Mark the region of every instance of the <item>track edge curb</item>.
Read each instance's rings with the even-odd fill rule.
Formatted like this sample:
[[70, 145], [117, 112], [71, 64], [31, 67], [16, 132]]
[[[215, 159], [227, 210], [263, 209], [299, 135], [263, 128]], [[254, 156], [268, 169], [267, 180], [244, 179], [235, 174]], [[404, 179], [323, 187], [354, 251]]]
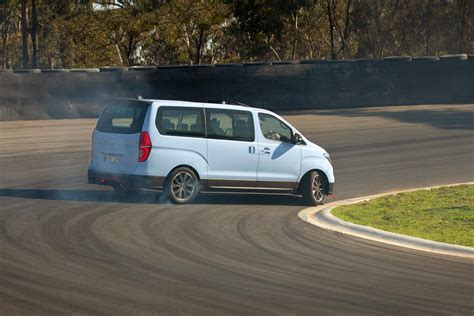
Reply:
[[472, 185], [474, 182], [468, 182], [466, 183], [458, 183], [404, 190], [391, 191], [384, 193], [354, 198], [332, 202], [326, 205], [311, 207], [302, 210], [297, 214], [302, 220], [318, 227], [328, 230], [365, 239], [417, 250], [439, 254], [455, 256], [474, 259], [474, 247], [470, 247], [451, 244], [424, 239], [390, 232], [370, 227], [344, 221], [331, 214], [331, 210], [338, 206], [357, 203], [374, 199], [380, 197], [406, 192], [434, 189], [442, 187], [446, 187], [462, 185]]

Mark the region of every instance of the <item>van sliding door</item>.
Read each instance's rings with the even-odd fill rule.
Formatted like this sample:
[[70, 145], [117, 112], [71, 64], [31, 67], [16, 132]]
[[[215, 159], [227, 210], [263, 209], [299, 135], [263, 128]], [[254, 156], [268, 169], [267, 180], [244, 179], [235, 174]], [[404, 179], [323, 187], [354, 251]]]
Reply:
[[255, 189], [256, 185], [258, 160], [257, 149], [257, 144], [255, 140], [254, 121], [252, 112], [248, 111], [221, 109], [219, 108], [206, 108], [207, 137], [208, 145], [208, 184], [211, 189], [230, 189], [234, 188], [243, 189]]

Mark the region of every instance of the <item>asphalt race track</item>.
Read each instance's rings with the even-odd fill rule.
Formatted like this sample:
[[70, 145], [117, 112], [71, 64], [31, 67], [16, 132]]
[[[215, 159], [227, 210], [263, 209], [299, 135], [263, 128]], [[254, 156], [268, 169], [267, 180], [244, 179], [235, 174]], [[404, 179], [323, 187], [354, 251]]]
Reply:
[[[253, 195], [204, 195], [192, 205], [182, 206], [169, 205], [155, 193], [147, 192], [132, 201], [120, 201], [113, 191], [86, 183], [91, 132], [96, 120], [81, 119], [77, 120], [0, 122], [0, 314], [77, 313], [129, 314], [142, 313], [177, 314], [313, 314], [317, 313], [352, 314], [474, 314], [474, 260], [431, 254], [377, 243], [325, 231], [300, 220], [296, 214], [304, 207], [297, 197]], [[340, 199], [400, 189], [474, 180], [474, 105], [423, 105], [339, 110], [327, 110], [284, 113], [285, 117], [310, 139], [326, 148], [332, 155], [336, 172], [335, 198]]]

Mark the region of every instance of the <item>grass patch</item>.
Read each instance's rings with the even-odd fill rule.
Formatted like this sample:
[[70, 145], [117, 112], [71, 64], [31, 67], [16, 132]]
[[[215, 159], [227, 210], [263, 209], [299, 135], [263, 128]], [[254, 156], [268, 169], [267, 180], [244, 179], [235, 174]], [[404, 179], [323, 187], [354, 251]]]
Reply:
[[445, 187], [429, 190], [422, 190], [378, 198], [370, 201], [338, 207], [332, 210], [332, 214], [346, 221], [368, 226], [391, 232], [459, 245], [474, 247], [474, 185], [462, 185], [454, 187]]

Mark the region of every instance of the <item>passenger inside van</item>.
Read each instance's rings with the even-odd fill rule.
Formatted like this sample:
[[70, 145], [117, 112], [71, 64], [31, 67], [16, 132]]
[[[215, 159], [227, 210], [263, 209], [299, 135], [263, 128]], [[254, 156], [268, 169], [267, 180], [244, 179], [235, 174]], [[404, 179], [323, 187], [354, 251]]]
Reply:
[[214, 134], [217, 135], [225, 135], [225, 131], [220, 128], [220, 123], [216, 118], [212, 118], [210, 121], [210, 127]]

